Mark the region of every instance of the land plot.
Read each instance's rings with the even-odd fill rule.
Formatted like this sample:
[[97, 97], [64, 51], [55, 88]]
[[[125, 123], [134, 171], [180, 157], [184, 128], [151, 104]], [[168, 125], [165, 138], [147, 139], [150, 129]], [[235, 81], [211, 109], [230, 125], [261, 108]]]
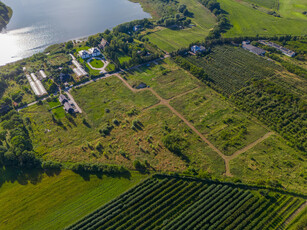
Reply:
[[169, 99], [180, 94], [193, 89], [199, 86], [199, 81], [186, 71], [177, 66], [174, 62], [166, 58], [160, 65], [151, 64], [150, 66], [144, 66], [136, 70], [130, 71], [125, 76], [128, 82], [132, 87], [136, 87], [142, 82], [154, 89], [160, 96], [166, 99]]
[[266, 184], [270, 181], [277, 181], [285, 188], [290, 190], [305, 193], [305, 185], [306, 180], [305, 176], [306, 168], [306, 158], [299, 152], [288, 146], [283, 138], [273, 135], [230, 162], [231, 172], [233, 175], [246, 181], [256, 181], [260, 184]]
[[186, 4], [189, 11], [195, 15], [191, 18], [193, 27], [179, 30], [180, 29], [176, 30], [167, 28], [163, 28], [148, 35], [149, 41], [156, 45], [161, 49], [167, 52], [171, 52], [180, 48], [186, 47], [193, 42], [198, 41], [204, 40], [205, 37], [209, 34], [209, 30], [214, 27], [216, 21], [216, 17], [206, 8], [197, 0], [181, 0], [179, 4]]
[[219, 149], [226, 155], [231, 155], [236, 151], [255, 141], [269, 131], [250, 117], [236, 109], [217, 93], [207, 87], [203, 87], [181, 97], [176, 98], [171, 101], [171, 105], [184, 116], [205, 136]]

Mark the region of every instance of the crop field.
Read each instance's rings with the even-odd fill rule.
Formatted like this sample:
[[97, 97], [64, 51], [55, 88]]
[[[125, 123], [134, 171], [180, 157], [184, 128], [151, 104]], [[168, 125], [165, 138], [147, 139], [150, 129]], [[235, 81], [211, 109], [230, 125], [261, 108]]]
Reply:
[[275, 71], [281, 69], [277, 65], [253, 54], [241, 48], [230, 46], [215, 46], [210, 54], [202, 58], [198, 58], [194, 56], [189, 56], [187, 59], [194, 64], [198, 66], [203, 68], [208, 75], [213, 81], [219, 90], [221, 90], [228, 95], [233, 93], [245, 86], [247, 81], [253, 79], [257, 80], [258, 79], [266, 78], [274, 75]]
[[278, 229], [289, 216], [304, 203], [304, 199], [267, 190], [252, 190], [211, 182], [206, 182], [198, 180], [176, 178], [161, 176], [154, 176], [130, 190], [93, 212], [74, 224], [66, 227], [66, 230], [99, 229], [123, 229], [127, 230], [148, 229], [161, 229], [170, 230], [193, 229], [219, 229], [223, 230], [230, 229]]
[[138, 86], [142, 82], [153, 88], [162, 98], [169, 99], [193, 89], [199, 86], [199, 81], [188, 72], [178, 67], [174, 62], [169, 59], [165, 59], [160, 65], [151, 64], [150, 66], [144, 66], [133, 71], [129, 71], [127, 75], [125, 75], [129, 84], [134, 87]]
[[103, 176], [99, 178], [93, 174], [83, 178], [69, 170], [48, 174], [40, 172], [23, 173], [23, 175], [19, 175], [15, 172], [8, 173], [0, 168], [1, 177], [0, 178], [0, 230], [13, 230], [17, 229], [30, 230], [45, 230], [62, 229], [66, 226], [72, 223], [98, 208], [103, 204], [108, 202], [146, 178], [148, 176], [133, 172], [129, 178], [120, 178]]
[[175, 108], [191, 122], [192, 122], [199, 131], [204, 135], [219, 149], [226, 155], [231, 155], [236, 151], [255, 141], [267, 133], [267, 129], [254, 120], [249, 116], [237, 110], [233, 105], [229, 103], [219, 95], [208, 87], [202, 87], [190, 93], [172, 100], [171, 105]]
[[265, 184], [269, 181], [279, 181], [282, 187], [294, 191], [305, 192], [305, 180], [306, 164], [303, 163], [306, 161], [306, 156], [290, 147], [285, 143], [283, 139], [275, 135], [273, 135], [241, 155], [230, 163], [231, 173], [236, 177], [241, 178], [247, 181], [256, 181], [260, 184]]
[[[233, 0], [220, 0], [221, 8], [227, 12], [232, 28], [226, 32], [225, 36], [228, 37], [244, 36], [267, 35], [278, 35], [283, 34], [302, 35], [306, 34], [307, 28], [307, 17], [302, 13], [307, 10], [306, 0], [279, 0], [279, 11], [276, 12], [282, 17], [275, 17], [266, 13], [259, 9], [255, 9], [251, 4], [247, 4], [244, 2]], [[273, 0], [265, 1], [266, 2], [270, 2]]]
[[215, 16], [207, 9], [203, 6], [196, 0], [179, 0], [180, 4], [186, 4], [190, 12], [194, 13], [193, 19], [191, 17], [192, 23], [196, 26], [194, 27], [181, 30], [175, 30], [164, 28], [161, 30], [154, 32], [147, 36], [149, 39], [149, 41], [156, 45], [161, 49], [167, 52], [171, 52], [180, 48], [188, 46], [192, 42], [204, 40], [205, 37], [209, 34], [209, 30], [213, 27], [216, 22]]

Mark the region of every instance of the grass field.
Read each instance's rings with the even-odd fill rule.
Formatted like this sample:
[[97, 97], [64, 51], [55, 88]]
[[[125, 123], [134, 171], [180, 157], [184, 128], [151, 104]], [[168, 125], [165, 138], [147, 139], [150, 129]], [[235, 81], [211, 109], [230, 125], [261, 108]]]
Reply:
[[[22, 111], [23, 116], [31, 118], [31, 134], [35, 151], [47, 159], [55, 159], [62, 162], [98, 162], [124, 165], [131, 168], [135, 159], [140, 159], [143, 163], [146, 159], [154, 170], [180, 171], [186, 170], [188, 166], [207, 170], [216, 176], [221, 175], [225, 172], [223, 160], [204, 143], [176, 116], [167, 107], [161, 106], [141, 111], [159, 101], [148, 91], [144, 91], [134, 94], [115, 76], [83, 87], [71, 93], [83, 111], [82, 115], [76, 115], [73, 123], [68, 121], [62, 107], [52, 111], [62, 110], [65, 116], [55, 115], [64, 124], [60, 126], [52, 121], [51, 114], [47, 109], [48, 105], [33, 106]], [[183, 150], [183, 154], [187, 157], [188, 161], [170, 152], [162, 143], [162, 136], [168, 132], [180, 135], [186, 140], [190, 147]], [[98, 131], [104, 129], [109, 125], [114, 127], [109, 135], [101, 135]], [[94, 148], [99, 141], [103, 146], [103, 151], [98, 151]], [[135, 129], [131, 128], [136, 119], [142, 125]], [[89, 125], [83, 124], [84, 117]], [[114, 119], [118, 121], [118, 125], [114, 125]]]
[[207, 9], [203, 6], [196, 0], [179, 0], [180, 4], [186, 4], [190, 12], [194, 13], [194, 17], [191, 19], [193, 24], [197, 26], [181, 30], [174, 30], [166, 28], [162, 28], [159, 30], [148, 35], [149, 41], [156, 45], [161, 49], [167, 52], [170, 52], [189, 45], [190, 43], [203, 40], [209, 34], [209, 30], [213, 27], [216, 22], [215, 16]]
[[258, 181], [258, 183], [265, 183], [270, 180], [273, 181], [278, 180], [284, 188], [293, 190], [295, 191], [304, 192], [305, 188], [305, 181], [306, 163], [305, 165], [306, 157], [285, 144], [283, 139], [274, 135], [264, 141], [232, 161], [230, 165], [232, 174], [237, 177], [249, 181]]
[[[36, 177], [30, 177], [26, 182], [23, 177], [13, 181], [7, 181], [0, 184], [0, 229], [6, 230], [21, 229], [25, 230], [58, 229], [62, 229], [66, 226], [73, 223], [84, 216], [111, 200], [143, 180], [147, 176], [132, 172], [131, 178], [117, 178], [102, 176], [102, 178], [92, 175], [85, 179], [78, 175], [68, 170], [64, 170], [58, 175], [47, 176], [46, 174], [37, 174]], [[1, 180], [6, 175], [1, 171]]]
[[162, 176], [155, 176], [154, 178], [145, 181], [136, 187], [128, 193], [126, 193], [87, 216], [76, 223], [66, 228], [66, 230], [101, 229], [123, 229], [127, 230], [134, 229], [159, 229], [172, 230], [195, 229], [219, 229], [223, 230], [238, 229], [278, 229], [289, 216], [304, 203], [304, 199], [266, 190], [259, 191], [255, 190], [243, 189], [236, 186], [230, 186], [212, 182], [204, 182], [197, 180], [182, 179]]
[[228, 12], [228, 16], [233, 27], [224, 35], [227, 37], [243, 36], [268, 35], [276, 35], [285, 34], [302, 35], [306, 34], [307, 28], [307, 17], [302, 14], [302, 12], [307, 10], [307, 6], [304, 0], [280, 0], [279, 11], [276, 11], [282, 16], [279, 18], [273, 16], [259, 10], [253, 8], [252, 5], [244, 4], [242, 2], [234, 0], [220, 0], [221, 8]]
[[122, 64], [125, 62], [127, 62], [132, 58], [128, 56], [120, 56], [118, 59], [121, 65]]
[[254, 4], [258, 6], [267, 7], [265, 8], [271, 9], [278, 10], [279, 6], [279, 0], [244, 0], [247, 2]]
[[175, 108], [182, 114], [204, 135], [219, 149], [225, 154], [229, 155], [262, 137], [268, 130], [255, 121], [250, 117], [239, 111], [235, 108], [219, 95], [208, 87], [203, 87], [185, 95], [177, 98], [171, 101], [171, 105]]
[[62, 53], [55, 53], [57, 54], [49, 55], [48, 54], [48, 58], [47, 60], [50, 64], [52, 66], [61, 66], [69, 62], [71, 59], [70, 55]]
[[169, 99], [180, 94], [193, 89], [199, 86], [199, 81], [192, 76], [186, 71], [178, 67], [174, 62], [169, 59], [165, 59], [160, 65], [151, 64], [150, 66], [144, 66], [133, 71], [129, 71], [127, 75], [124, 76], [127, 78], [128, 83], [134, 87], [138, 86], [141, 82], [145, 83], [152, 88], [162, 97], [166, 99]]
[[106, 68], [106, 71], [111, 72], [115, 70], [115, 65], [113, 63], [109, 63]]
[[105, 65], [104, 64], [101, 60], [93, 59], [90, 61], [91, 66], [93, 66], [95, 68], [101, 68]]

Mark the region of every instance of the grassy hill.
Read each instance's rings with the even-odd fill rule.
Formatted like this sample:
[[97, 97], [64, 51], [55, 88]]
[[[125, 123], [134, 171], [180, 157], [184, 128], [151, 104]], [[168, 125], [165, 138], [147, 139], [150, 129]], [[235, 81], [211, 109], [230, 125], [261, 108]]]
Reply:
[[0, 229], [6, 230], [21, 229], [46, 229], [61, 229], [91, 212], [135, 185], [147, 176], [132, 172], [130, 178], [120, 178], [103, 176], [100, 178], [95, 175], [83, 175], [83, 177], [68, 170], [65, 170], [57, 174], [48, 175], [37, 172], [16, 176], [14, 171], [14, 179], [6, 172], [0, 169], [1, 176], [0, 193]]
[[0, 32], [9, 22], [13, 12], [12, 13], [12, 9], [1, 2], [0, 3]]
[[[307, 10], [307, 6], [304, 0], [280, 0], [278, 9], [275, 9], [276, 13], [280, 15], [280, 17], [276, 17], [268, 14], [268, 9], [253, 6], [248, 0], [248, 2], [232, 0], [219, 0], [222, 9], [228, 12], [228, 16], [233, 27], [224, 35], [227, 37], [243, 36], [268, 35], [272, 36], [276, 35], [285, 34], [302, 35], [306, 34], [307, 28], [307, 16], [302, 13]], [[257, 2], [263, 6], [262, 2], [266, 3], [264, 6], [270, 7], [266, 4], [274, 1], [275, 0], [265, 1], [256, 0], [251, 2]]]

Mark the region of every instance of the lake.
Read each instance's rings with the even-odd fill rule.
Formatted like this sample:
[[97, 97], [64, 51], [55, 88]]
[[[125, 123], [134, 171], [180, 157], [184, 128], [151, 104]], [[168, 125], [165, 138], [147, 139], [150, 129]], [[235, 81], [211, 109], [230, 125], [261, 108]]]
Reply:
[[138, 3], [133, 3], [127, 0], [35, 0], [1, 0], [13, 9], [13, 16], [5, 31], [0, 34], [0, 65], [4, 65], [8, 63], [16, 61], [42, 51], [49, 45], [76, 39], [103, 32], [107, 29], [110, 29], [119, 24], [137, 19], [149, 18], [150, 14], [144, 12]]

